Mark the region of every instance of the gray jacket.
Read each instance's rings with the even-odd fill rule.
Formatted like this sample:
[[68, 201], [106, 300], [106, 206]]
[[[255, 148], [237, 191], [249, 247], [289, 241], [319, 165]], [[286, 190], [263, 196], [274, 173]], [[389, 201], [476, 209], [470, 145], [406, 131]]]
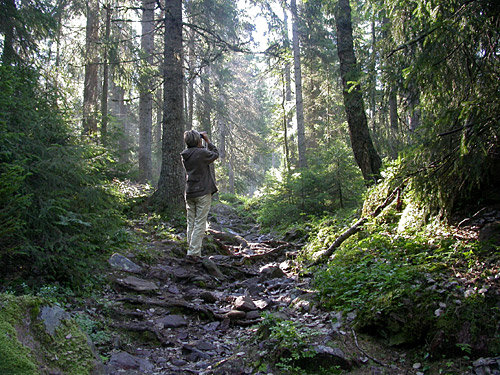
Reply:
[[209, 165], [214, 162], [219, 156], [216, 146], [211, 143], [208, 143], [207, 148], [193, 147], [185, 149], [181, 154], [183, 164], [186, 171], [186, 179], [185, 196], [187, 200], [208, 194], [213, 194], [218, 191], [215, 182], [215, 177]]

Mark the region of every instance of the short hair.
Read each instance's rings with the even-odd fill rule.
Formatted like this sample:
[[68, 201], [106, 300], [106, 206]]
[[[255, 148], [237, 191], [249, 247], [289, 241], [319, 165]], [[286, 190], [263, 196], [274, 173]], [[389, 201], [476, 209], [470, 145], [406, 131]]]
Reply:
[[195, 130], [184, 131], [184, 140], [188, 148], [194, 147], [198, 146], [201, 137], [199, 132]]

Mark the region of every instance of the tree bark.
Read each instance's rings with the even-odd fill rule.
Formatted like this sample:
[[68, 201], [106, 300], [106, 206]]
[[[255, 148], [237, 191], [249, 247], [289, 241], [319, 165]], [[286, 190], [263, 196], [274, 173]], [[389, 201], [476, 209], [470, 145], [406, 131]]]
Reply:
[[[291, 91], [291, 73], [290, 64], [287, 59], [285, 63], [284, 71], [285, 77], [285, 82], [286, 90], [285, 88], [286, 96], [286, 101], [288, 102], [292, 100]], [[288, 29], [288, 14], [287, 10], [285, 6], [283, 6], [284, 18], [284, 31], [283, 29], [284, 36], [284, 48], [288, 51], [290, 47], [290, 43]]]
[[17, 10], [15, 0], [4, 0], [1, 9], [5, 12], [1, 17], [5, 19], [0, 23], [1, 31], [4, 36], [3, 43], [2, 60], [2, 64], [6, 66], [12, 64], [15, 60], [17, 56], [14, 47], [14, 36], [15, 22]]
[[101, 141], [103, 145], [107, 145], [107, 136], [108, 114], [108, 104], [109, 82], [109, 74], [108, 53], [110, 40], [111, 22], [111, 8], [109, 4], [105, 5], [106, 17], [105, 33], [104, 50], [103, 75], [103, 80], [101, 102]]
[[192, 129], [193, 125], [194, 101], [194, 86], [195, 76], [194, 72], [196, 59], [195, 50], [195, 32], [191, 29], [189, 33], [188, 48], [188, 76], [187, 99], [187, 119], [186, 130]]
[[184, 130], [183, 109], [182, 32], [182, 0], [165, 0], [165, 7], [164, 60], [163, 73], [164, 86], [163, 111], [162, 164], [158, 186], [152, 198], [153, 202], [161, 210], [166, 210], [172, 212], [177, 212], [182, 210], [184, 206], [184, 194], [185, 174], [182, 166], [180, 154], [183, 149], [183, 134]]
[[210, 85], [210, 74], [211, 70], [209, 64], [203, 69], [202, 84], [203, 97], [201, 100], [200, 126], [202, 131], [206, 131], [209, 137], [211, 137], [211, 109], [212, 105]]
[[84, 95], [83, 102], [83, 135], [97, 135], [98, 109], [98, 53], [99, 9], [99, 4], [98, 0], [91, 0], [86, 3], [86, 13], [87, 17], [86, 28], [86, 40], [85, 63]]
[[291, 0], [292, 24], [292, 39], [293, 45], [294, 67], [294, 72], [296, 95], [296, 109], [297, 127], [298, 149], [298, 167], [303, 168], [307, 167], [306, 151], [305, 132], [304, 115], [302, 91], [301, 60], [300, 62], [300, 50], [298, 26], [298, 15], [296, 3], [296, 0]]
[[142, 0], [142, 27], [141, 46], [143, 55], [143, 68], [141, 72], [139, 90], [140, 90], [139, 109], [139, 181], [144, 182], [150, 182], [152, 178], [152, 113], [153, 106], [152, 79], [150, 69], [153, 64], [154, 42], [154, 16], [155, 0]]
[[360, 169], [367, 184], [376, 182], [380, 177], [381, 160], [373, 145], [371, 137], [368, 128], [361, 88], [359, 83], [360, 77], [360, 73], [354, 52], [350, 5], [348, 0], [339, 0], [337, 8], [336, 21], [338, 54], [340, 62], [340, 70], [342, 79], [344, 104], [347, 118], [352, 148], [354, 153], [355, 159]]

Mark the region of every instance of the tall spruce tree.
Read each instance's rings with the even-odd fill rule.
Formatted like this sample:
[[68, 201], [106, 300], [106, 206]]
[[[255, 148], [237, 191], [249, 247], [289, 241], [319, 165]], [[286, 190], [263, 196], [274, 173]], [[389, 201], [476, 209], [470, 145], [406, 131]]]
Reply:
[[182, 0], [165, 0], [165, 7], [164, 59], [162, 69], [164, 85], [163, 96], [163, 119], [162, 124], [163, 128], [162, 141], [162, 165], [157, 189], [152, 198], [157, 207], [174, 212], [180, 211], [184, 205], [184, 173], [181, 161], [180, 154], [183, 149], [183, 134], [184, 130], [183, 107], [183, 74], [182, 65], [183, 61], [182, 24]]

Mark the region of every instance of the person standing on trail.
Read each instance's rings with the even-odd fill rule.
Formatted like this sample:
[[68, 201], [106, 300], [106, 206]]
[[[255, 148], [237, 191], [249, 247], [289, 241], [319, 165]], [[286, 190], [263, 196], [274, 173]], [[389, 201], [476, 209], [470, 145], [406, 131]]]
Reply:
[[[220, 157], [216, 146], [211, 143], [206, 132], [199, 132], [195, 130], [189, 130], [184, 133], [184, 140], [187, 147], [181, 154], [182, 160], [186, 173], [185, 197], [187, 214], [187, 237], [188, 247], [187, 256], [190, 258], [197, 257], [201, 257], [201, 250], [202, 242], [206, 229], [207, 218], [210, 208], [212, 195], [218, 191], [215, 182], [215, 177], [209, 165]], [[202, 141], [204, 140], [207, 146], [203, 148]]]

